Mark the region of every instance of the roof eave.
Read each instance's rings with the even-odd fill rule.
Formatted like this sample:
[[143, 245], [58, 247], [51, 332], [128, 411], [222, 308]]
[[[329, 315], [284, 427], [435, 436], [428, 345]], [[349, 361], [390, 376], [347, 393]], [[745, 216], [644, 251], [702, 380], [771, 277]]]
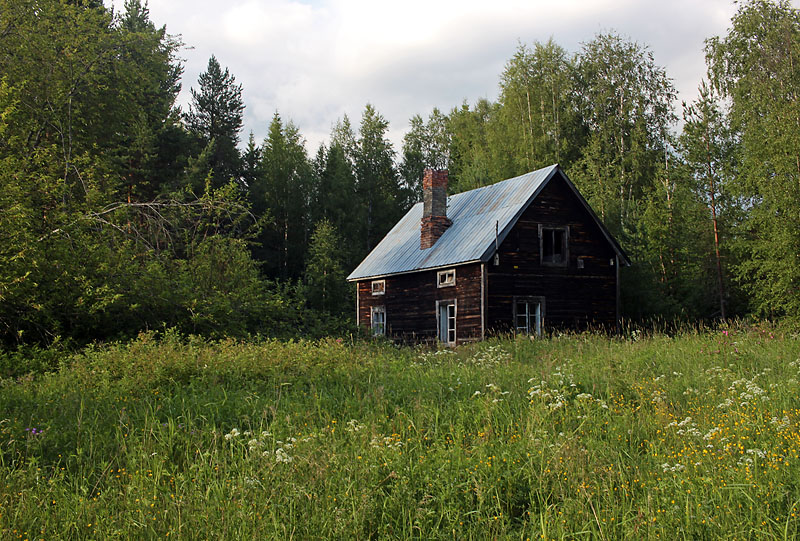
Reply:
[[483, 262], [480, 258], [471, 260], [444, 265], [407, 270], [398, 272], [375, 275], [354, 277], [349, 276], [345, 279], [349, 282], [355, 282], [380, 279], [402, 275], [411, 274], [429, 271], [434, 271], [442, 269], [446, 269], [477, 263]]
[[560, 167], [557, 163], [548, 175], [538, 186], [507, 224], [503, 231], [498, 233], [496, 242], [488, 247], [480, 259], [483, 263], [491, 260], [495, 253], [498, 246], [502, 244], [505, 239], [516, 224], [522, 215], [550, 181], [556, 172], [560, 171]]

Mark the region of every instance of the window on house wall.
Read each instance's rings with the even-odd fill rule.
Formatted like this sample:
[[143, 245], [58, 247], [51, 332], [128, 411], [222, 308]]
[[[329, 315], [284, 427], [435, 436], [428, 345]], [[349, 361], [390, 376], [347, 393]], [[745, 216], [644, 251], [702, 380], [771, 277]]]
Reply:
[[437, 301], [437, 331], [439, 340], [447, 345], [455, 345], [457, 336], [456, 331], [456, 304], [455, 300], [449, 300], [445, 301]]
[[507, 246], [507, 250], [511, 252], [520, 252], [520, 236], [519, 231], [515, 226], [508, 235], [504, 244]]
[[372, 295], [381, 295], [385, 294], [385, 280], [375, 280], [371, 282], [371, 289]]
[[437, 274], [437, 287], [442, 287], [455, 286], [456, 277], [456, 273], [455, 269], [448, 269], [450, 270], [440, 271]]
[[371, 324], [372, 334], [375, 336], [382, 336], [386, 334], [386, 312], [384, 306], [376, 306], [371, 308]]
[[516, 334], [525, 334], [537, 336], [541, 336], [544, 316], [544, 298], [540, 297], [514, 297], [514, 328]]
[[569, 226], [546, 226], [539, 224], [539, 230], [540, 252], [540, 264], [547, 266], [567, 266], [569, 256], [568, 252]]

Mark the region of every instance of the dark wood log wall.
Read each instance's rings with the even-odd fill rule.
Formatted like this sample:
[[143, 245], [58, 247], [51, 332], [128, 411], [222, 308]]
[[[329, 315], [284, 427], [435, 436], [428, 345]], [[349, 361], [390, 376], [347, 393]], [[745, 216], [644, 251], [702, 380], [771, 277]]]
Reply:
[[457, 344], [481, 339], [481, 264], [469, 264], [456, 267], [456, 286], [437, 288], [437, 270], [385, 277], [385, 293], [381, 295], [371, 295], [371, 280], [358, 281], [359, 315], [360, 326], [370, 327], [371, 310], [372, 306], [385, 306], [387, 334], [394, 339], [410, 342], [431, 341], [436, 339], [437, 333], [436, 300], [457, 299], [457, 311], [456, 322]]
[[[513, 322], [513, 296], [545, 297], [544, 329], [549, 330], [561, 328], [583, 329], [592, 326], [614, 327], [616, 316], [616, 268], [610, 263], [615, 257], [615, 252], [591, 217], [562, 179], [557, 175], [548, 184], [524, 213], [512, 231], [500, 246], [498, 267], [491, 262], [487, 264], [487, 331], [505, 332], [511, 329]], [[562, 267], [540, 265], [539, 245], [539, 224], [547, 226], [569, 226], [568, 264]], [[583, 259], [584, 268], [578, 269], [578, 257]]]

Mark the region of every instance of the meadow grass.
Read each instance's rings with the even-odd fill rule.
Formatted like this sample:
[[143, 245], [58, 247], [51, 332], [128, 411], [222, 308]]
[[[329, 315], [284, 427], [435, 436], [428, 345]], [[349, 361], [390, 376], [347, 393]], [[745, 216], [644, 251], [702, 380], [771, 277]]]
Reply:
[[287, 539], [446, 538], [450, 539], [793, 538], [800, 536], [800, 339], [789, 331], [745, 326], [728, 330], [615, 339], [596, 335], [565, 335], [543, 340], [493, 340], [452, 350], [433, 351], [362, 342], [209, 342], [194, 338], [142, 336], [131, 343], [93, 348], [62, 359], [58, 371], [0, 380], [0, 532], [4, 539]]

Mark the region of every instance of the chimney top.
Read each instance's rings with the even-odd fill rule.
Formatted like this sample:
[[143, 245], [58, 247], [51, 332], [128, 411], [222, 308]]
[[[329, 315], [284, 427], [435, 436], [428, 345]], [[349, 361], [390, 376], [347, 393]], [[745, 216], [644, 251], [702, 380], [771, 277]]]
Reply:
[[445, 231], [452, 223], [446, 216], [447, 198], [448, 170], [441, 170], [425, 169], [423, 176], [423, 216], [421, 222], [420, 246], [422, 250], [432, 247]]

